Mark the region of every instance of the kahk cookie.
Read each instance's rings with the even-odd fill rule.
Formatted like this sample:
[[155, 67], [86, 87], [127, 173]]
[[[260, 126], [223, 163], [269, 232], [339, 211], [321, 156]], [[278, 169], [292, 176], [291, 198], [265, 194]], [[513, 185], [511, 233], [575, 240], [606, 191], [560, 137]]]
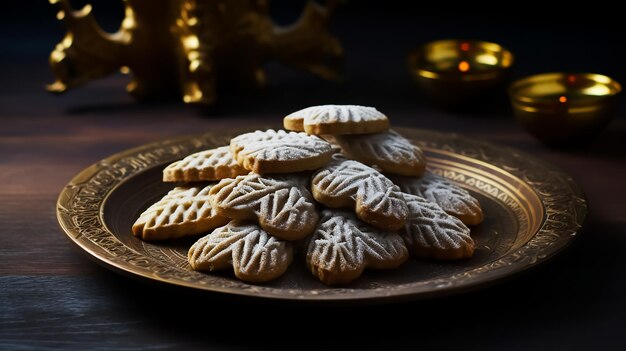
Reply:
[[190, 155], [181, 160], [175, 162], [166, 167], [163, 172], [163, 182], [188, 182], [211, 181], [219, 180], [227, 178], [231, 178], [249, 173], [249, 171], [245, 169], [236, 162], [228, 146], [224, 146], [213, 149], [201, 151]]
[[335, 155], [329, 164], [315, 173], [312, 179], [311, 186], [314, 199], [330, 208], [354, 208], [358, 218], [378, 228], [388, 230], [397, 230], [404, 226], [407, 214], [407, 208], [401, 191], [394, 183], [376, 170], [359, 162], [351, 160], [345, 160], [342, 155]]
[[343, 153], [347, 158], [355, 160], [370, 166], [375, 166], [384, 172], [401, 175], [410, 176], [420, 176], [424, 173], [426, 165], [426, 160], [420, 148], [414, 145], [407, 139], [394, 131], [391, 130], [387, 132], [371, 134], [334, 136], [334, 141], [341, 149]]
[[437, 205], [420, 196], [405, 194], [405, 197], [409, 212], [406, 224], [399, 232], [412, 256], [447, 260], [451, 260], [471, 257], [474, 252], [474, 242], [470, 236], [470, 231], [459, 219], [448, 214]]
[[330, 285], [348, 283], [359, 277], [365, 268], [382, 269], [392, 269], [397, 267], [408, 259], [408, 251], [402, 239], [397, 233], [375, 229], [360, 221], [351, 213], [333, 210], [324, 210], [318, 226], [308, 243], [306, 259], [309, 270], [323, 282]]
[[389, 120], [384, 114], [372, 107], [353, 105], [320, 105], [306, 108], [292, 113], [284, 118], [283, 123], [286, 130], [303, 131], [309, 134], [319, 135], [328, 134], [334, 135], [376, 133], [385, 131], [389, 129]]
[[296, 176], [286, 177], [271, 177], [252, 173], [245, 176], [240, 176], [234, 179], [224, 179], [211, 190], [213, 205], [220, 215], [239, 220], [244, 220], [248, 219], [256, 221], [265, 231], [281, 239], [288, 240], [296, 240], [301, 239], [312, 233], [318, 221], [319, 217], [312, 195], [305, 187], [305, 181]]
[[286, 132], [282, 130], [275, 131], [270, 129], [266, 131], [257, 131], [240, 135], [231, 140], [230, 149], [236, 161], [246, 169], [260, 174], [279, 173], [290, 173], [317, 169], [328, 163], [333, 152], [331, 145], [319, 137], [308, 135], [304, 133]]
[[428, 200], [437, 204], [445, 211], [449, 214], [458, 218], [466, 225], [475, 225], [480, 224], [483, 220], [483, 213], [479, 201], [475, 198], [467, 191], [442, 177], [431, 172], [426, 172], [421, 178], [409, 177], [392, 177], [393, 182], [400, 187], [403, 192], [424, 197]]
[[226, 269], [232, 267], [237, 278], [245, 282], [258, 283], [266, 282], [282, 275], [286, 270], [292, 261], [293, 251], [290, 243], [278, 239], [270, 235], [255, 224], [232, 221], [226, 225], [216, 229], [210, 234], [198, 240], [190, 249], [188, 253], [188, 262], [194, 270], [205, 271], [209, 272]]
[[213, 185], [203, 187], [176, 187], [165, 196], [142, 213], [132, 227], [132, 231], [134, 235], [144, 240], [162, 240], [194, 235], [203, 233], [228, 223], [227, 218], [218, 214], [211, 204], [211, 196], [209, 192]]

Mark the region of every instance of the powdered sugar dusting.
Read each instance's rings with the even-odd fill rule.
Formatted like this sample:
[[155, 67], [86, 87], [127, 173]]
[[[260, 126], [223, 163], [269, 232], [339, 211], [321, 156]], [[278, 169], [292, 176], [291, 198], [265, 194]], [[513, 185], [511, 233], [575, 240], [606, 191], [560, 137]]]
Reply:
[[285, 117], [289, 119], [303, 119], [303, 125], [338, 123], [382, 121], [388, 121], [386, 116], [373, 107], [354, 105], [321, 105], [306, 108], [295, 112]]
[[257, 131], [240, 135], [231, 140], [230, 149], [238, 163], [247, 169], [259, 173], [288, 173], [316, 169], [327, 163], [333, 152], [331, 145], [319, 137], [307, 135], [306, 133], [286, 132], [282, 130], [276, 131], [270, 129], [266, 131]]
[[431, 172], [426, 172], [423, 177], [419, 178], [411, 177], [392, 177], [393, 182], [405, 193], [421, 196], [439, 205], [445, 211], [449, 214], [461, 219], [465, 224], [472, 225], [479, 224], [483, 218], [482, 210], [479, 201], [464, 189], [458, 186], [442, 177]]
[[324, 210], [320, 222], [307, 247], [307, 263], [312, 273], [324, 282], [330, 284], [346, 283], [360, 276], [363, 270], [368, 267], [380, 269], [395, 268], [407, 259], [408, 251], [399, 235], [393, 232], [375, 229], [358, 220], [354, 214], [342, 211], [330, 210]]
[[284, 273], [292, 260], [292, 246], [287, 242], [278, 239], [270, 235], [255, 224], [233, 221], [197, 241], [190, 249], [188, 255], [188, 260], [192, 268], [196, 270], [207, 271], [221, 270], [232, 266], [237, 277], [245, 281], [254, 282], [262, 282], [276, 278]]
[[424, 173], [426, 161], [422, 151], [417, 146], [413, 145], [410, 141], [394, 131], [387, 131], [389, 132], [357, 135], [347, 135], [335, 136], [334, 140], [348, 158], [359, 161], [370, 166], [376, 166], [386, 172], [404, 175], [420, 175]]
[[297, 177], [268, 177], [252, 173], [246, 176], [240, 176], [234, 179], [223, 180], [213, 190], [213, 204], [219, 213], [229, 217], [240, 219], [252, 218], [256, 219], [263, 229], [280, 238], [287, 240], [298, 240], [308, 235], [314, 230], [319, 218], [313, 198], [311, 194]]
[[133, 226], [134, 235], [140, 236], [144, 239], [163, 239], [194, 235], [198, 234], [215, 226], [223, 225], [227, 220], [219, 215], [212, 206], [210, 190], [214, 185], [209, 185], [205, 187], [176, 187], [161, 199], [142, 213]]
[[[399, 188], [378, 171], [359, 162], [350, 160], [345, 160], [342, 155], [334, 155], [332, 162], [317, 172], [312, 179], [312, 190], [316, 200], [330, 207], [340, 207], [355, 206], [357, 215], [363, 220], [375, 226], [393, 230], [402, 226], [406, 218], [407, 208]], [[387, 219], [386, 223], [377, 222], [381, 218]]]
[[236, 157], [243, 156], [248, 156], [263, 160], [276, 161], [290, 161], [315, 157], [321, 154], [328, 154], [332, 152], [332, 148], [330, 144], [318, 137], [305, 134], [307, 133], [287, 132], [281, 130], [275, 131], [270, 129], [266, 131], [257, 131], [250, 133], [243, 134], [231, 140], [231, 149]]
[[164, 181], [185, 181], [189, 182], [219, 180], [226, 178], [235, 177], [239, 175], [247, 174], [248, 172], [236, 162], [228, 146], [224, 146], [213, 149], [201, 151], [190, 155], [181, 160], [175, 162], [166, 167], [163, 172], [164, 176]]
[[468, 257], [472, 256], [474, 249], [474, 243], [470, 235], [470, 230], [458, 219], [448, 214], [437, 205], [420, 196], [404, 194], [409, 211], [406, 226], [400, 230], [400, 234], [404, 240], [411, 254], [421, 257], [430, 257], [444, 259], [456, 259]]

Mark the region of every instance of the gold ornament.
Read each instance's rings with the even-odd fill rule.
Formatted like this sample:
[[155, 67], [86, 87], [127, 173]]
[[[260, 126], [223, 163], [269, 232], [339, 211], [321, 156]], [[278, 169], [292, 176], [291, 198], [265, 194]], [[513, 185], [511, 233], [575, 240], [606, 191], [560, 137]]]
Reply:
[[57, 18], [66, 24], [67, 34], [51, 53], [49, 62], [57, 81], [47, 86], [48, 92], [61, 93], [95, 79], [109, 75], [118, 70], [125, 74], [132, 74], [133, 78], [126, 90], [139, 99], [155, 99], [178, 94], [187, 103], [212, 104], [216, 99], [216, 87], [218, 83], [246, 87], [261, 87], [267, 82], [263, 65], [272, 58], [289, 66], [307, 71], [326, 79], [337, 79], [343, 51], [339, 41], [328, 32], [327, 27], [335, 2], [329, 0], [325, 7], [311, 0], [308, 1], [300, 18], [295, 24], [285, 27], [276, 26], [270, 19], [267, 0], [167, 0], [158, 2], [147, 0], [125, 0], [125, 17], [118, 32], [110, 34], [101, 29], [91, 14], [92, 7], [88, 5], [77, 11], [71, 8], [68, 0], [49, 0], [59, 8]]

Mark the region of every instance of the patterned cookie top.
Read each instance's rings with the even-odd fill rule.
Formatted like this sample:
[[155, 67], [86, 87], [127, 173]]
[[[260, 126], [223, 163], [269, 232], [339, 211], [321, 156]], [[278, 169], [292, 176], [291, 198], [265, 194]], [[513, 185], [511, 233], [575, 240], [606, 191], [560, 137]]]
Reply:
[[201, 151], [190, 155], [181, 160], [175, 162], [166, 167], [163, 172], [163, 182], [187, 182], [210, 181], [219, 180], [227, 178], [231, 178], [249, 173], [248, 171], [239, 165], [235, 160], [228, 146], [225, 146], [213, 149]]
[[442, 177], [431, 172], [426, 172], [421, 178], [409, 177], [393, 177], [392, 179], [395, 184], [399, 186], [402, 191], [406, 193], [420, 196], [425, 198], [432, 202], [436, 203], [445, 211], [449, 214], [458, 218], [466, 225], [475, 225], [480, 224], [483, 220], [483, 213], [479, 201], [475, 198], [467, 191]]
[[209, 193], [213, 185], [209, 185], [205, 187], [177, 187], [172, 190], [160, 200], [143, 212], [132, 227], [133, 234], [145, 240], [159, 240], [199, 234], [225, 224], [228, 220], [217, 213], [210, 202], [212, 197]]
[[264, 230], [277, 237], [287, 240], [296, 240], [301, 239], [308, 235], [314, 230], [319, 218], [315, 203], [311, 194], [304, 185], [305, 182], [296, 176], [287, 177], [269, 177], [252, 173], [246, 176], [240, 176], [234, 179], [224, 179], [212, 189], [213, 203], [219, 214], [236, 219], [255, 219]]
[[338, 135], [345, 134], [358, 134], [382, 132], [389, 129], [389, 122], [387, 116], [372, 107], [353, 105], [321, 105], [306, 108], [292, 113], [284, 118], [284, 127], [289, 130], [304, 131], [309, 134], [313, 134], [317, 135], [328, 134]]
[[324, 210], [319, 225], [309, 241], [307, 249], [307, 264], [312, 273], [326, 284], [340, 284], [347, 283], [359, 277], [365, 268], [385, 269], [396, 268], [408, 258], [408, 251], [402, 239], [397, 233], [378, 230], [371, 227], [357, 219], [354, 214], [342, 211], [330, 210]]
[[458, 219], [448, 214], [437, 205], [420, 196], [404, 194], [409, 211], [406, 226], [400, 230], [400, 234], [404, 240], [411, 254], [420, 257], [427, 257], [441, 259], [458, 259], [472, 257], [474, 250], [474, 243], [470, 235], [470, 230]]
[[292, 260], [292, 249], [291, 244], [273, 237], [255, 224], [233, 221], [224, 226], [216, 229], [210, 234], [197, 241], [190, 249], [188, 253], [188, 260], [193, 270], [208, 271], [214, 271], [228, 268], [232, 266], [236, 276], [240, 279], [247, 282], [265, 282], [281, 276], [286, 270]]
[[420, 176], [425, 172], [426, 160], [421, 150], [407, 139], [391, 129], [389, 132], [360, 135], [351, 135], [335, 136], [334, 141], [342, 150], [346, 157], [356, 160], [370, 166], [376, 166], [385, 172], [409, 176]]
[[354, 207], [357, 215], [360, 219], [378, 228], [389, 230], [397, 230], [403, 226], [407, 215], [407, 208], [400, 189], [390, 180], [376, 170], [357, 161], [347, 160], [341, 155], [333, 155], [333, 161], [313, 175], [311, 186], [315, 199], [326, 206], [335, 208], [342, 207]]
[[231, 140], [230, 149], [238, 163], [246, 169], [260, 174], [275, 173], [290, 173], [316, 169], [324, 165], [329, 161], [333, 151], [331, 145], [322, 139], [315, 136], [311, 136], [304, 133], [286, 132], [282, 130], [275, 131], [270, 129], [266, 131], [257, 131], [240, 135]]

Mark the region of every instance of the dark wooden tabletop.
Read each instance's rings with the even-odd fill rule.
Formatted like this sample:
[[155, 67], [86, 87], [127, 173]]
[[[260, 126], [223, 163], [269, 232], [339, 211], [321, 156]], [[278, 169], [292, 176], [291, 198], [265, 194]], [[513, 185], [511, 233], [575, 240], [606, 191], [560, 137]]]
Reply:
[[[217, 108], [199, 110], [173, 102], [145, 105], [135, 103], [123, 91], [123, 77], [107, 79], [60, 97], [44, 94], [42, 84], [51, 78], [44, 63], [15, 62], [5, 74], [6, 84], [1, 88], [0, 169], [0, 349], [124, 349], [254, 348], [264, 346], [327, 348], [329, 336], [337, 340], [334, 346], [366, 346], [389, 349], [423, 348], [536, 349], [580, 349], [617, 350], [626, 348], [626, 127], [626, 119], [621, 114], [599, 140], [572, 150], [557, 150], [544, 147], [517, 126], [506, 103], [471, 115], [441, 111], [420, 100], [408, 77], [400, 77], [395, 87], [381, 86], [372, 81], [364, 88], [352, 83], [337, 85], [307, 78], [291, 79], [291, 74], [280, 75], [267, 91], [255, 96], [223, 95]], [[62, 188], [78, 171], [109, 155], [139, 145], [170, 137], [263, 123], [279, 124], [283, 115], [302, 106], [329, 102], [371, 104], [388, 113], [394, 125], [458, 132], [471, 137], [518, 148], [550, 162], [573, 176], [587, 194], [591, 210], [582, 235], [562, 254], [538, 268], [497, 285], [468, 294], [432, 300], [380, 306], [344, 307], [313, 307], [252, 302], [144, 283], [119, 275], [97, 265], [65, 237], [56, 220], [55, 201]], [[300, 344], [286, 343], [286, 337], [298, 337]], [[308, 94], [312, 86], [325, 93]], [[351, 326], [362, 327], [362, 331], [353, 332]]]

